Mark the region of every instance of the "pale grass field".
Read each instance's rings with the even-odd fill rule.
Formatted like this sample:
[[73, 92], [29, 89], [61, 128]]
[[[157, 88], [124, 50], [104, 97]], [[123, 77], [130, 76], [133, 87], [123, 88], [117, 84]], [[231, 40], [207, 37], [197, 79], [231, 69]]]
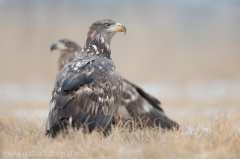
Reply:
[[[13, 117], [14, 111], [14, 106], [10, 112], [3, 114], [0, 123], [0, 147], [2, 155], [7, 152], [16, 152], [27, 153], [28, 156], [19, 157], [15, 155], [2, 158], [34, 158], [38, 155], [47, 156], [52, 152], [52, 156], [48, 156], [48, 158], [80, 158], [76, 155], [86, 155], [86, 158], [127, 158], [132, 159], [157, 158], [192, 158], [196, 159], [215, 158], [240, 158], [240, 101], [231, 99], [216, 99], [212, 102], [190, 101], [165, 101], [165, 105], [162, 106], [169, 117], [177, 121], [181, 126], [180, 131], [165, 131], [157, 128], [151, 129], [135, 129], [129, 132], [127, 127], [120, 126], [113, 128], [112, 134], [106, 138], [101, 134], [96, 133], [88, 134], [84, 134], [80, 131], [73, 133], [67, 137], [58, 136], [54, 141], [44, 136], [45, 115], [30, 119], [26, 116], [22, 118]], [[34, 115], [32, 109], [33, 105], [28, 104], [20, 106], [23, 110], [29, 111], [29, 116]], [[46, 104], [43, 108], [39, 105], [34, 106], [38, 111], [47, 109]]]

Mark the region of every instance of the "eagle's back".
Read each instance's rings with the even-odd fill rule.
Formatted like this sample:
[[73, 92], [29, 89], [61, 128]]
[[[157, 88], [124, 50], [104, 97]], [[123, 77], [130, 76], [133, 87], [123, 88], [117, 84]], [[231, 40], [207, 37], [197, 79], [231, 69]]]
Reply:
[[105, 130], [111, 120], [113, 116], [117, 114], [119, 105], [121, 100], [122, 88], [122, 78], [120, 73], [115, 70], [115, 66], [112, 60], [107, 58], [103, 58], [95, 56], [86, 56], [82, 55], [77, 58], [64, 67], [59, 73], [53, 90], [52, 95], [50, 102], [50, 107], [46, 129], [46, 133], [55, 136], [58, 131], [65, 128], [69, 123], [73, 126], [88, 128], [90, 132], [94, 129], [101, 130]]

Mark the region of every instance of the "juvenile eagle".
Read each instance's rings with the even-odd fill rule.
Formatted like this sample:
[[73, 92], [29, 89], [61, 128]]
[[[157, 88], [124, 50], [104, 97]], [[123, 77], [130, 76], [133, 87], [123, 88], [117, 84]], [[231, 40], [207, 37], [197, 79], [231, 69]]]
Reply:
[[[155, 98], [141, 89], [141, 88], [125, 79], [123, 79], [123, 91], [121, 103], [119, 109], [118, 117], [119, 117], [124, 120], [132, 119], [132, 117], [135, 121], [139, 121], [139, 117], [143, 123], [147, 126], [149, 127], [153, 127], [154, 125], [159, 126], [159, 125], [163, 128], [171, 129], [174, 127], [178, 128], [179, 126], [177, 123], [169, 119], [165, 114], [160, 106], [160, 102]], [[62, 39], [52, 44], [51, 49], [51, 51], [55, 50], [59, 50], [60, 54], [60, 56], [58, 62], [59, 72], [66, 64], [67, 66], [68, 62], [73, 60], [77, 57], [80, 52], [81, 48], [79, 45], [72, 41], [68, 39]]]
[[120, 73], [115, 70], [115, 66], [110, 56], [111, 55], [110, 44], [112, 37], [118, 32], [126, 32], [125, 26], [113, 20], [107, 19], [100, 20], [92, 24], [87, 35], [87, 39], [83, 49], [77, 58], [63, 67], [63, 68], [58, 74], [57, 79], [52, 92], [50, 103], [49, 113], [46, 125], [46, 136], [48, 133], [50, 137], [55, 137], [60, 130], [66, 128], [69, 124], [73, 126], [86, 128], [91, 132], [92, 130], [103, 131], [107, 128], [112, 119], [117, 113], [121, 101], [122, 91], [122, 77]]

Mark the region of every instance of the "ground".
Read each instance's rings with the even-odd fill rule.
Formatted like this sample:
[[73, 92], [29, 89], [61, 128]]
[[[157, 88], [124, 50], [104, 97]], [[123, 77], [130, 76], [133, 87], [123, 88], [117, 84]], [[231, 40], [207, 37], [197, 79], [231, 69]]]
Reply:
[[34, 158], [37, 156], [47, 156], [50, 158], [68, 158], [73, 157], [77, 158], [81, 157], [86, 158], [126, 158], [130, 159], [159, 158], [192, 158], [196, 159], [231, 158], [240, 158], [240, 100], [226, 98], [224, 99], [214, 99], [213, 101], [181, 100], [172, 101], [165, 100], [162, 106], [168, 116], [176, 121], [181, 125], [180, 130], [166, 131], [159, 129], [137, 129], [130, 131], [126, 128], [120, 126], [115, 128], [112, 134], [106, 138], [102, 135], [97, 133], [88, 134], [84, 134], [80, 131], [74, 132], [69, 136], [64, 138], [60, 136], [53, 140], [44, 136], [44, 129], [48, 104], [46, 103], [36, 105], [29, 103], [19, 105], [17, 110], [16, 105], [6, 104], [9, 109], [3, 114], [0, 123], [0, 146], [2, 158]]

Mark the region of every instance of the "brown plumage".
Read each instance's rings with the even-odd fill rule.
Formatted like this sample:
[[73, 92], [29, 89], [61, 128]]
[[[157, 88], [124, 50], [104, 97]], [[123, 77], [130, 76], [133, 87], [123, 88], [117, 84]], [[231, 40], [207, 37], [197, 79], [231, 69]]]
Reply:
[[[51, 50], [53, 50], [57, 49], [61, 50], [60, 52], [60, 56], [58, 60], [58, 70], [60, 71], [65, 65], [74, 60], [78, 56], [82, 49], [80, 46], [73, 42], [72, 42], [68, 39], [62, 39], [57, 42], [53, 44], [52, 43]], [[72, 53], [69, 53], [70, 52]]]
[[[121, 103], [119, 108], [118, 117], [118, 118], [115, 118], [115, 123], [117, 122], [119, 118], [123, 120], [125, 121], [130, 119], [134, 119], [134, 120], [139, 122], [139, 119], [141, 119], [141, 123], [149, 127], [158, 126], [160, 125], [162, 128], [171, 129], [175, 127], [178, 128], [179, 126], [177, 123], [169, 119], [165, 114], [163, 110], [160, 106], [160, 101], [158, 100], [154, 97], [147, 93], [139, 87], [125, 79], [123, 79], [123, 90]], [[58, 61], [59, 71], [60, 71], [63, 64], [67, 65], [67, 61], [71, 61], [75, 59], [78, 55], [77, 56], [76, 51], [80, 49], [81, 47], [74, 42], [66, 39], [62, 39], [52, 45], [60, 51], [59, 63]], [[70, 52], [69, 50], [70, 48], [68, 47], [68, 52], [67, 49], [61, 49], [59, 46], [58, 48], [54, 45], [58, 45], [60, 46], [65, 45], [66, 42], [71, 43], [74, 48], [72, 47]], [[62, 55], [64, 54], [62, 52], [70, 54], [71, 56], [63, 56], [65, 57], [64, 59]]]
[[[126, 28], [121, 24], [113, 20], [104, 19], [93, 23], [89, 30], [87, 40], [82, 51], [77, 58], [64, 66], [58, 74], [51, 97], [50, 104], [49, 113], [46, 125], [46, 134], [54, 138], [60, 130], [65, 128], [69, 125], [79, 128], [80, 127], [87, 128], [90, 132], [95, 130], [104, 132], [107, 127], [112, 120], [113, 116], [117, 116], [118, 109], [121, 101], [122, 89], [122, 77], [120, 73], [115, 70], [115, 66], [110, 56], [111, 55], [110, 44], [112, 38], [117, 31], [126, 32]], [[51, 50], [55, 49], [53, 44]], [[64, 44], [62, 48], [66, 47]], [[71, 57], [70, 55], [65, 57]]]

